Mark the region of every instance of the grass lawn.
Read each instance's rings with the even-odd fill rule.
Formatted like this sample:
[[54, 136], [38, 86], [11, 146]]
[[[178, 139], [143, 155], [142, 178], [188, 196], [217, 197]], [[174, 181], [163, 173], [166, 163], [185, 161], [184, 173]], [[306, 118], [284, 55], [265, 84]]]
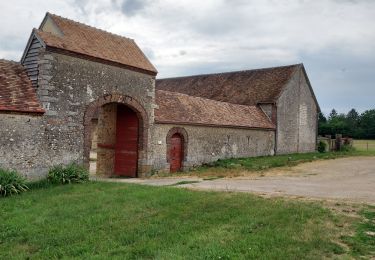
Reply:
[[87, 258], [105, 259], [109, 258], [136, 259], [245, 259], [253, 258], [272, 259], [320, 259], [326, 257], [335, 257], [371, 255], [375, 248], [374, 238], [363, 233], [375, 229], [375, 208], [365, 207], [363, 214], [369, 220], [365, 222], [360, 219], [333, 213], [319, 204], [281, 199], [267, 199], [248, 194], [191, 191], [173, 187], [153, 187], [130, 184], [90, 182], [86, 184], [68, 185], [32, 190], [21, 195], [0, 199], [0, 259], [16, 259]]
[[375, 156], [375, 151], [368, 151], [355, 150], [351, 151], [334, 152], [320, 153], [316, 152], [312, 153], [292, 154], [285, 155], [267, 156], [243, 158], [222, 159], [193, 169], [193, 170], [187, 172], [167, 173], [169, 174], [159, 173], [154, 176], [166, 177], [183, 175], [186, 176], [196, 176], [205, 178], [212, 177], [232, 177], [249, 174], [253, 174], [255, 172], [263, 171], [269, 169], [279, 167], [289, 167], [297, 165], [301, 163], [310, 162], [317, 160], [321, 160], [341, 158], [353, 156]]
[[366, 151], [375, 152], [375, 140], [353, 140], [353, 145], [357, 151]]

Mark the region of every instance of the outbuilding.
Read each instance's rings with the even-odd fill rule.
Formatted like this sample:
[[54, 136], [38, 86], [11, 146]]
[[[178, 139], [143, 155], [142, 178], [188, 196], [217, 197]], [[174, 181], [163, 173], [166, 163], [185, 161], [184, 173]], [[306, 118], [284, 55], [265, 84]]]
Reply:
[[220, 159], [315, 151], [318, 105], [303, 64], [280, 67], [156, 80], [157, 71], [133, 40], [106, 32], [47, 12], [39, 28], [33, 29], [20, 63], [0, 59], [0, 167], [18, 170], [30, 179], [38, 178], [45, 175], [51, 166], [75, 162], [89, 167], [91, 157], [96, 157], [92, 170], [98, 174], [107, 176], [144, 177], [155, 171], [175, 172]]

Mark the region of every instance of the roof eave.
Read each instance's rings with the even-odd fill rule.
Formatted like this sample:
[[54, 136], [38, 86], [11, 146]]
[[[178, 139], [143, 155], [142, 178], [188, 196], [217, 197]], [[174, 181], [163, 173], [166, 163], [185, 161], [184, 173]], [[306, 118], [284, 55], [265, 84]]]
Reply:
[[29, 114], [41, 115], [45, 114], [46, 111], [43, 109], [35, 110], [19, 109], [3, 108], [0, 107], [0, 113], [12, 113]]
[[157, 71], [153, 71], [121, 63], [113, 61], [100, 58], [93, 56], [72, 51], [62, 48], [60, 48], [53, 46], [47, 44], [46, 47], [48, 51], [50, 51], [62, 54], [73, 56], [84, 59], [95, 61], [97, 62], [106, 64], [123, 68], [137, 72], [149, 75], [156, 77], [157, 73]]
[[140, 51], [141, 55], [145, 58], [143, 59], [146, 59], [153, 69], [153, 70], [156, 74], [155, 75], [159, 74], [158, 73], [157, 69], [156, 68], [150, 61], [148, 58], [140, 48], [137, 43], [133, 40], [134, 43], [136, 48]]
[[176, 124], [183, 125], [202, 126], [215, 127], [232, 128], [245, 129], [254, 130], [258, 130], [275, 131], [276, 127], [259, 127], [249, 126], [229, 125], [224, 125], [214, 124], [202, 123], [182, 122], [177, 121], [159, 120], [155, 120], [155, 123], [158, 124]]
[[266, 104], [276, 104], [277, 101], [275, 100], [271, 100], [273, 101], [263, 101], [257, 102], [257, 105]]
[[316, 97], [315, 93], [314, 92], [310, 81], [305, 68], [303, 64], [301, 64], [302, 72], [303, 72], [305, 77], [311, 93], [316, 104], [317, 108], [317, 112], [321, 112], [321, 109]]

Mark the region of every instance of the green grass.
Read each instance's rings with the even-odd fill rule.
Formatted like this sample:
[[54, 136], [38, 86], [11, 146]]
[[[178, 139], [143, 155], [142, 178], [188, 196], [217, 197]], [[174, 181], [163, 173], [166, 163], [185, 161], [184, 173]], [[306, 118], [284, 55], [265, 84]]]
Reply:
[[[317, 160], [321, 160], [341, 158], [353, 156], [375, 156], [375, 151], [364, 151], [352, 150], [350, 151], [334, 152], [320, 153], [316, 152], [312, 153], [306, 153], [282, 155], [241, 158], [222, 159], [196, 168], [188, 172], [182, 173], [183, 175], [210, 176], [212, 175], [220, 177], [235, 175], [236, 172], [250, 171], [250, 172], [266, 170], [272, 168], [290, 166], [294, 166], [301, 163], [310, 162]], [[177, 173], [175, 175], [181, 175], [181, 173]]]
[[357, 151], [366, 151], [375, 152], [375, 140], [353, 140], [353, 145]]
[[365, 220], [356, 224], [356, 232], [354, 236], [344, 236], [343, 239], [346, 243], [352, 247], [352, 255], [357, 257], [366, 254], [370, 255], [375, 256], [375, 206], [370, 206], [366, 209], [362, 210], [361, 214]]
[[[343, 246], [339, 238], [344, 230], [345, 223], [352, 227], [345, 234], [355, 231], [354, 227], [359, 227], [360, 222], [342, 215], [336, 215], [318, 204], [278, 199], [266, 199], [247, 194], [190, 191], [173, 187], [153, 187], [128, 184], [91, 182], [84, 184], [57, 186], [33, 190], [23, 195], [0, 199], [0, 259], [41, 259], [64, 258], [103, 259], [111, 258], [128, 259], [300, 259], [320, 259], [326, 257], [345, 256], [358, 254], [352, 250], [365, 242], [354, 239], [350, 243], [350, 247]], [[360, 254], [365, 255], [373, 249], [370, 241], [369, 246], [363, 246]], [[351, 237], [345, 236], [346, 241]]]

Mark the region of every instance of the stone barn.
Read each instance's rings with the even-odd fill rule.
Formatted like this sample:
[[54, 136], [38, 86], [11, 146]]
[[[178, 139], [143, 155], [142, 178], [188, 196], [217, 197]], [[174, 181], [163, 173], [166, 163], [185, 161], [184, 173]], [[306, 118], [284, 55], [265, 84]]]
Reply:
[[32, 31], [20, 62], [0, 60], [0, 167], [14, 169], [31, 179], [40, 178], [54, 165], [76, 163], [90, 166], [90, 157], [94, 159], [92, 171], [105, 176], [144, 177], [156, 171], [175, 172], [223, 158], [245, 157], [314, 151], [316, 146], [318, 104], [302, 64], [280, 67], [156, 80], [157, 71], [133, 40], [106, 32], [47, 12], [39, 28]]

